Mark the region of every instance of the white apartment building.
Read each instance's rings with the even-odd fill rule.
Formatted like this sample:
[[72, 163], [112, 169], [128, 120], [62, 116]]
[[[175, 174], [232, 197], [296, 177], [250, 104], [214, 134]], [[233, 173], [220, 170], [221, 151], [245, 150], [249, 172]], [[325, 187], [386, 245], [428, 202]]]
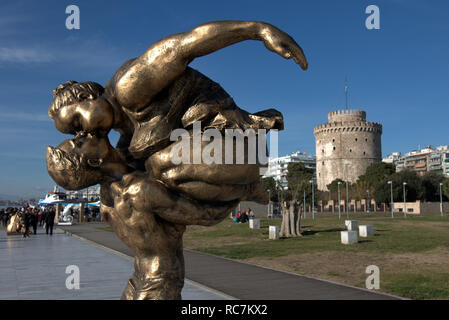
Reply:
[[305, 167], [311, 169], [316, 170], [316, 156], [308, 155], [304, 152], [297, 151], [289, 155], [286, 156], [270, 159], [268, 169], [263, 177], [272, 177], [279, 182], [283, 189], [287, 189], [288, 187], [287, 177], [288, 169], [288, 165], [291, 163], [295, 163], [300, 162], [304, 163]]
[[403, 155], [399, 152], [394, 152], [386, 157], [381, 161], [388, 163], [394, 163], [396, 166], [396, 173], [405, 169], [415, 170], [420, 175], [422, 175], [429, 171], [438, 172], [449, 178], [449, 146], [445, 145], [436, 148], [429, 146], [425, 148], [417, 150], [414, 150]]
[[393, 153], [389, 155], [382, 159], [382, 162], [389, 163], [394, 163], [398, 161], [401, 156], [401, 153], [399, 152], [393, 152]]

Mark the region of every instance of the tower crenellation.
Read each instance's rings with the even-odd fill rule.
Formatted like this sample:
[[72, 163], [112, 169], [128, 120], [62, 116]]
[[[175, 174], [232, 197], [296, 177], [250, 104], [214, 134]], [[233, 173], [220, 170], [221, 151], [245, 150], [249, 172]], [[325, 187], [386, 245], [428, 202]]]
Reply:
[[366, 112], [362, 110], [339, 110], [331, 112], [328, 115], [328, 123], [337, 122], [360, 121], [366, 121]]
[[350, 182], [356, 182], [359, 176], [365, 173], [367, 167], [374, 162], [381, 161], [381, 143], [382, 125], [379, 123], [366, 121], [366, 112], [362, 110], [338, 110], [328, 113], [328, 123], [319, 125], [314, 128], [314, 133], [316, 140], [316, 152], [317, 186], [319, 190], [327, 190], [327, 185], [336, 179], [347, 180]]

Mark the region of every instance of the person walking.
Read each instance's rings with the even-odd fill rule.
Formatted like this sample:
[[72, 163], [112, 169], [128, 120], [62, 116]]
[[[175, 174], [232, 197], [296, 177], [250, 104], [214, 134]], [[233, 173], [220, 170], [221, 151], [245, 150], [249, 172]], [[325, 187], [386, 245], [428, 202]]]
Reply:
[[46, 222], [46, 217], [48, 213], [48, 209], [46, 208], [45, 208], [42, 213], [41, 222], [42, 220], [42, 227], [45, 228]]
[[46, 229], [46, 234], [48, 234], [50, 229], [50, 235], [52, 235], [54, 223], [55, 215], [55, 209], [51, 208], [47, 213], [45, 221]]
[[31, 214], [28, 209], [26, 209], [23, 214], [23, 218], [24, 224], [25, 229], [23, 235], [24, 238], [29, 237], [29, 233], [30, 233], [29, 229], [31, 222]]
[[6, 227], [7, 212], [5, 212], [2, 208], [0, 211], [0, 220], [4, 228], [5, 227]]
[[38, 211], [37, 209], [33, 209], [33, 211], [30, 216], [30, 222], [33, 229], [33, 233], [35, 236], [37, 232], [38, 218]]
[[43, 223], [43, 210], [39, 210], [37, 215], [38, 217], [38, 223], [39, 227], [41, 227]]

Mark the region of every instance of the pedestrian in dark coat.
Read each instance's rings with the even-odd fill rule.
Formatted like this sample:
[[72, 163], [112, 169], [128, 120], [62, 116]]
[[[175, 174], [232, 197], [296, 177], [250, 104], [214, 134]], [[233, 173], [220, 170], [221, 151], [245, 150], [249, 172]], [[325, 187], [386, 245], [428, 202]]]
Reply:
[[34, 209], [30, 216], [30, 222], [33, 229], [33, 233], [36, 234], [37, 230], [38, 220], [38, 213], [37, 209]]
[[31, 213], [27, 210], [26, 210], [23, 215], [23, 218], [25, 230], [23, 236], [24, 238], [29, 237], [29, 233], [30, 233], [29, 229], [31, 222]]
[[52, 209], [48, 212], [47, 211], [46, 220], [45, 218], [46, 228], [46, 234], [48, 234], [50, 230], [50, 236], [51, 234], [52, 236], [54, 222], [55, 216], [55, 211], [56, 210]]

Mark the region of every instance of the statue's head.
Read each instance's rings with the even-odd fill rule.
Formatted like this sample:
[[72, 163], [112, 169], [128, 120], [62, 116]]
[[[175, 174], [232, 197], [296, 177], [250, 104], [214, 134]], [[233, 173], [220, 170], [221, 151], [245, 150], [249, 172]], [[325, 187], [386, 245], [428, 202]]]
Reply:
[[99, 137], [89, 133], [81, 132], [73, 139], [69, 139], [64, 141], [56, 148], [48, 146], [46, 154], [47, 169], [50, 175], [57, 184], [68, 190], [78, 190], [100, 183], [120, 179], [122, 174], [126, 171], [126, 166], [116, 151], [110, 144], [107, 136]]
[[75, 134], [81, 131], [92, 132], [99, 132], [106, 133], [111, 129], [113, 122], [113, 109], [106, 99], [103, 97], [104, 89], [100, 84], [88, 81], [79, 83], [75, 81], [68, 81], [53, 90], [53, 100], [50, 105], [48, 112], [49, 116], [55, 121], [56, 128], [63, 133]]

